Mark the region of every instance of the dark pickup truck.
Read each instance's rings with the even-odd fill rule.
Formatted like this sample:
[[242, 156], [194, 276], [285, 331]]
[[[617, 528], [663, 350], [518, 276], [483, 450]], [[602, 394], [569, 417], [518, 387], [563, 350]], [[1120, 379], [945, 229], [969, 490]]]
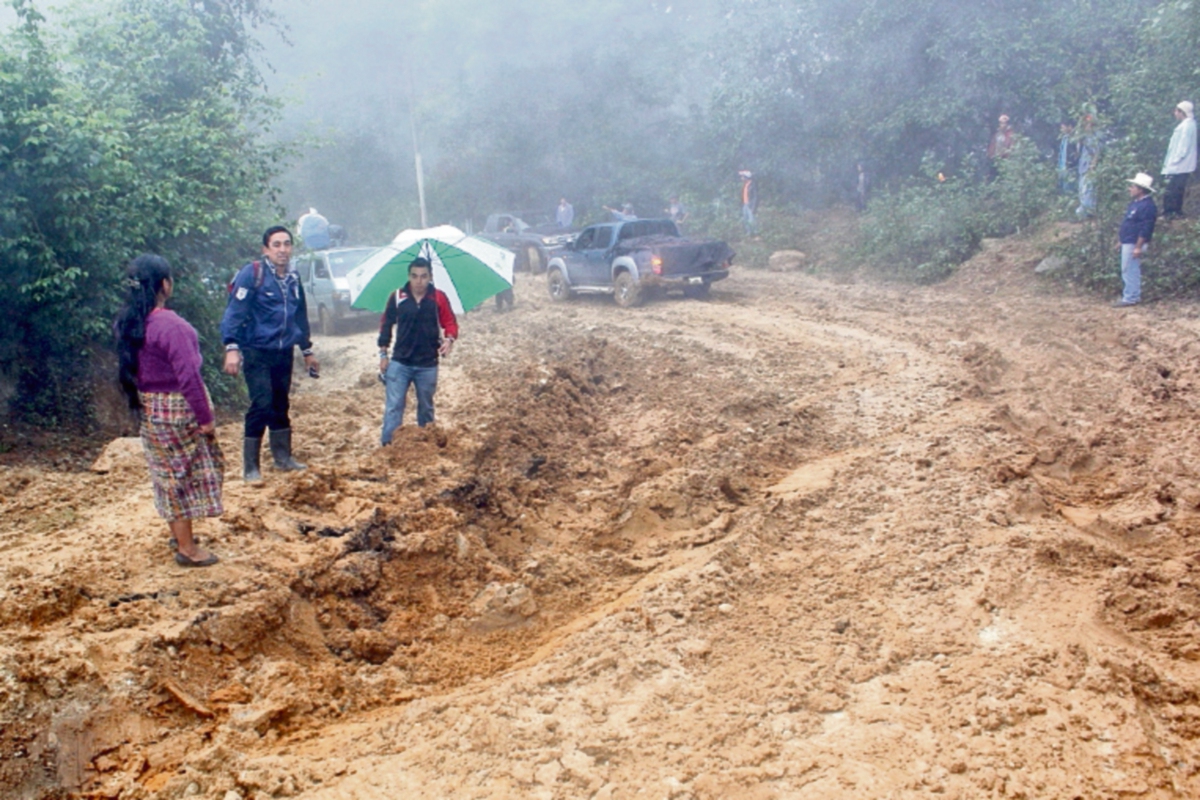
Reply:
[[543, 272], [549, 259], [548, 250], [551, 245], [547, 241], [548, 237], [513, 214], [502, 213], [489, 215], [484, 226], [478, 235], [512, 251], [516, 257], [513, 270], [526, 271], [535, 274]]
[[583, 229], [575, 240], [550, 258], [547, 271], [548, 288], [552, 299], [562, 302], [574, 294], [601, 293], [612, 294], [618, 305], [625, 307], [637, 305], [650, 291], [680, 289], [689, 297], [705, 297], [712, 283], [727, 278], [734, 252], [725, 242], [717, 240], [693, 240], [682, 237], [675, 223], [667, 219], [640, 219], [594, 225]]

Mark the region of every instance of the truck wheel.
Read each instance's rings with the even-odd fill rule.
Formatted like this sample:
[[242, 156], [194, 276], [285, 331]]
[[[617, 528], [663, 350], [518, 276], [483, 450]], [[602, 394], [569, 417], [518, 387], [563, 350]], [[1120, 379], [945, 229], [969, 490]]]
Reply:
[[319, 329], [321, 334], [325, 336], [331, 336], [336, 335], [336, 323], [326, 308], [322, 307], [319, 310]]
[[527, 246], [525, 254], [525, 264], [530, 274], [539, 274], [545, 270], [545, 264], [542, 263], [542, 259], [540, 251], [535, 246]]
[[548, 289], [551, 299], [556, 302], [561, 302], [570, 298], [571, 294], [571, 290], [562, 272], [558, 269], [554, 269], [549, 272], [547, 281]]
[[641, 300], [641, 293], [640, 288], [630, 272], [624, 271], [618, 274], [614, 282], [614, 299], [619, 306], [626, 308], [638, 305]]
[[697, 285], [685, 285], [684, 290], [685, 297], [696, 299], [703, 299], [708, 297], [710, 293], [711, 283], [705, 282]]

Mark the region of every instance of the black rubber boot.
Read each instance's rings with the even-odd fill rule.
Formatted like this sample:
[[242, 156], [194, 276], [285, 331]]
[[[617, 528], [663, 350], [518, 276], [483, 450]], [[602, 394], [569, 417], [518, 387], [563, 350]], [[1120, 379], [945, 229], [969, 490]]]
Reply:
[[260, 460], [261, 438], [244, 438], [243, 457], [244, 464], [243, 477], [245, 482], [259, 482], [263, 480], [260, 468]]
[[281, 430], [270, 430], [269, 435], [270, 449], [274, 460], [276, 469], [283, 471], [294, 471], [306, 469], [306, 465], [295, 460], [291, 454], [291, 430], [286, 428]]

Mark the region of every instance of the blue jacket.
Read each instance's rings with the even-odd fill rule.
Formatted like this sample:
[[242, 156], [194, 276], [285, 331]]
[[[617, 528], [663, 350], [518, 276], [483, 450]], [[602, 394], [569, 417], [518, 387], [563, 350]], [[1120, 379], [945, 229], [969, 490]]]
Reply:
[[1124, 244], [1136, 244], [1139, 237], [1145, 242], [1149, 242], [1152, 238], [1157, 216], [1157, 208], [1151, 196], [1145, 195], [1138, 199], [1130, 202], [1127, 208], [1119, 230], [1119, 243]]
[[282, 279], [278, 278], [273, 265], [263, 260], [260, 275], [261, 282], [256, 287], [256, 276], [253, 262], [242, 267], [233, 281], [226, 309], [221, 324], [222, 339], [226, 346], [235, 344], [240, 348], [271, 350], [289, 350], [298, 344], [306, 353], [312, 349], [305, 296], [297, 273], [290, 268]]

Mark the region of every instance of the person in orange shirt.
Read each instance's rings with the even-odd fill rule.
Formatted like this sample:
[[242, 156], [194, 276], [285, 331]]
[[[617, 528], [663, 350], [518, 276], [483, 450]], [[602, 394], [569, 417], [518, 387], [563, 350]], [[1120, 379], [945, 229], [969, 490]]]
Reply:
[[742, 170], [738, 173], [742, 181], [742, 222], [746, 236], [752, 236], [756, 231], [756, 222], [755, 215], [758, 204], [757, 188], [750, 170]]

